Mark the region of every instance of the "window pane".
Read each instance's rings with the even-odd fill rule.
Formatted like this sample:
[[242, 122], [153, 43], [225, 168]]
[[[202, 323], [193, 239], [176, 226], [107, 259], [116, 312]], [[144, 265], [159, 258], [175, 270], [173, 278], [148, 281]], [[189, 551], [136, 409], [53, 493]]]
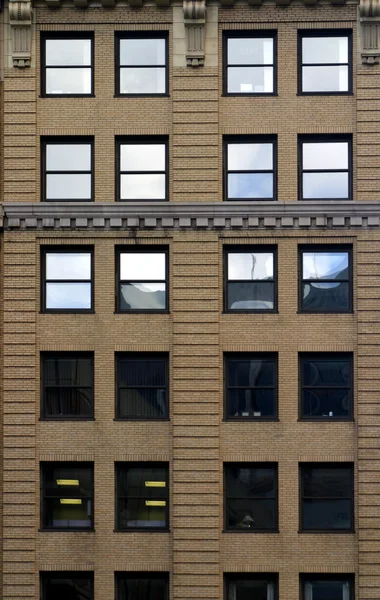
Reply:
[[236, 143], [238, 144], [230, 143], [228, 145], [228, 170], [236, 170], [240, 171], [249, 170], [271, 170], [273, 167], [273, 143]]
[[[66, 498], [63, 490], [62, 493], [62, 498], [53, 499], [55, 498], [44, 499], [44, 524], [46, 527], [61, 528], [91, 528], [92, 526], [91, 516], [92, 510], [92, 501], [84, 499], [70, 497]], [[62, 502], [62, 500], [76, 500], [76, 503], [72, 503]]]
[[91, 144], [46, 144], [46, 171], [91, 171]]
[[303, 390], [303, 403], [304, 409], [303, 416], [308, 417], [348, 417], [350, 413], [350, 393], [348, 389], [334, 390], [333, 389], [327, 390], [315, 389], [317, 390]]
[[127, 578], [123, 578], [119, 581], [118, 588], [119, 589], [118, 600], [167, 600], [167, 581], [163, 578], [156, 578], [152, 579], [146, 578], [132, 578], [128, 576]]
[[349, 88], [348, 79], [349, 72], [348, 70], [348, 66], [319, 66], [315, 67], [302, 67], [302, 91], [307, 92], [347, 92]]
[[166, 41], [164, 38], [158, 39], [120, 39], [120, 66], [136, 66], [143, 65], [152, 66], [165, 65], [166, 61], [165, 51], [166, 45]]
[[228, 304], [228, 309], [235, 310], [274, 310], [274, 290], [273, 283], [269, 282], [262, 282], [258, 283], [254, 282], [240, 282], [238, 283], [228, 283]]
[[348, 37], [329, 36], [327, 37], [304, 37], [302, 40], [302, 60], [303, 64], [334, 63], [348, 63]]
[[331, 387], [340, 386], [349, 386], [350, 382], [350, 363], [348, 359], [344, 360], [312, 359], [308, 360], [303, 358], [302, 366], [303, 385], [310, 386], [327, 386]]
[[166, 276], [166, 253], [147, 253], [149, 252], [142, 253], [134, 252], [132, 253], [124, 252], [120, 254], [120, 279], [125, 281], [134, 280], [160, 280], [164, 281]]
[[130, 359], [119, 359], [118, 366], [119, 385], [132, 387], [137, 386], [166, 386], [166, 361], [162, 359], [146, 358], [132, 358]]
[[349, 278], [349, 256], [348, 252], [321, 251], [313, 252], [305, 252], [302, 253], [303, 279], [329, 279], [344, 280]]
[[333, 529], [344, 530], [351, 528], [351, 501], [346, 499], [338, 500], [311, 500], [304, 500], [303, 507], [303, 529], [324, 529], [329, 530]]
[[165, 154], [166, 148], [164, 144], [124, 144], [120, 146], [120, 171], [165, 171]]
[[352, 477], [351, 479], [352, 470], [348, 467], [336, 467], [332, 468], [322, 467], [315, 467], [313, 468], [305, 468], [303, 472], [304, 478], [303, 482], [304, 490], [304, 497], [313, 496], [314, 498], [333, 497], [350, 497], [352, 493]]
[[241, 389], [237, 390], [231, 389], [228, 392], [228, 417], [273, 417], [275, 414], [275, 394], [274, 390], [268, 389]]
[[316, 283], [304, 283], [302, 291], [302, 303], [304, 310], [349, 310], [349, 283]]
[[120, 93], [125, 94], [164, 94], [166, 91], [166, 72], [165, 68], [148, 68], [124, 67], [120, 69]]
[[264, 580], [241, 579], [228, 582], [228, 600], [274, 600], [274, 595], [271, 595], [271, 590], [267, 588], [273, 588], [273, 584], [268, 584], [268, 582]]
[[166, 306], [166, 287], [165, 283], [134, 283], [132, 284], [122, 284], [121, 287], [120, 306], [121, 310], [135, 309], [146, 310], [164, 310]]
[[[149, 500], [139, 499], [133, 499], [129, 500], [121, 499], [119, 502], [119, 526], [121, 529], [130, 527], [145, 528], [150, 528], [155, 527], [164, 528], [167, 526], [166, 517], [166, 506], [158, 506], [146, 505]], [[162, 500], [166, 505], [167, 500]]]
[[45, 394], [44, 407], [44, 416], [61, 416], [74, 416], [91, 417], [93, 412], [93, 392], [91, 388], [46, 388], [44, 394]]
[[160, 175], [144, 174], [139, 175], [121, 175], [121, 200], [165, 200], [166, 194], [166, 178], [165, 174]]
[[43, 589], [42, 600], [93, 600], [92, 585], [92, 581], [93, 577], [89, 577], [84, 573], [80, 572], [74, 576], [62, 573], [58, 574], [54, 573], [45, 573], [43, 577]]
[[50, 67], [46, 69], [46, 94], [91, 94], [92, 89], [91, 82], [91, 68], [64, 68], [56, 69]]
[[270, 199], [273, 198], [273, 173], [228, 173], [228, 198], [242, 198], [266, 198]]
[[322, 580], [318, 581], [305, 581], [304, 586], [308, 586], [312, 595], [311, 600], [350, 600], [350, 582], [346, 581], [341, 581]]
[[67, 466], [63, 463], [59, 463], [63, 466], [47, 466], [44, 470], [44, 492], [45, 496], [54, 497], [59, 499], [63, 497], [74, 498], [92, 497], [93, 489], [93, 473], [92, 468], [80, 466]]
[[91, 279], [91, 253], [82, 253], [72, 252], [68, 253], [64, 252], [56, 253], [46, 253], [46, 278], [56, 280], [72, 280]]
[[130, 388], [132, 389], [121, 389], [119, 395], [119, 418], [162, 418], [166, 416], [166, 389], [146, 389], [142, 388], [136, 389]]
[[92, 362], [90, 358], [79, 358], [61, 357], [59, 358], [45, 358], [43, 363], [44, 383], [45, 386], [53, 385], [64, 386], [77, 386], [92, 387], [93, 375]]
[[347, 199], [349, 195], [349, 188], [348, 184], [349, 178], [348, 173], [337, 173], [326, 172], [322, 173], [303, 173], [303, 199], [326, 199], [330, 198], [343, 199]]
[[[147, 498], [163, 498], [167, 496], [167, 471], [166, 467], [157, 465], [147, 466], [132, 466], [127, 468], [120, 466], [118, 474], [118, 490], [120, 496], [127, 496]], [[145, 484], [148, 482], [161, 482], [162, 486], [150, 486]]]
[[321, 170], [348, 169], [348, 142], [318, 142], [314, 143], [302, 143], [303, 165], [303, 170]]
[[273, 64], [273, 38], [230, 38], [227, 40], [228, 56], [228, 64], [254, 64], [258, 65], [263, 64]]
[[274, 255], [270, 252], [246, 252], [242, 253], [234, 252], [230, 252], [228, 255], [228, 279], [233, 280], [269, 280], [273, 279], [274, 271]]
[[227, 363], [228, 386], [244, 387], [265, 386], [274, 386], [274, 364], [273, 360], [257, 359], [248, 360], [240, 359], [229, 359]]
[[271, 467], [246, 468], [238, 466], [229, 466], [226, 471], [227, 497], [240, 498], [246, 498], [263, 497], [274, 498], [275, 492], [275, 470]]
[[80, 200], [86, 200], [91, 199], [91, 174], [48, 174], [46, 180], [46, 197], [50, 200], [71, 200], [75, 199]]
[[91, 66], [91, 39], [48, 39], [45, 41], [46, 47], [46, 66]]
[[91, 283], [46, 283], [46, 309], [91, 309]]
[[273, 67], [228, 67], [227, 71], [228, 81], [228, 93], [273, 93]]
[[275, 501], [270, 499], [261, 499], [235, 500], [227, 499], [227, 526], [231, 528], [246, 529], [274, 529], [276, 525], [275, 520]]

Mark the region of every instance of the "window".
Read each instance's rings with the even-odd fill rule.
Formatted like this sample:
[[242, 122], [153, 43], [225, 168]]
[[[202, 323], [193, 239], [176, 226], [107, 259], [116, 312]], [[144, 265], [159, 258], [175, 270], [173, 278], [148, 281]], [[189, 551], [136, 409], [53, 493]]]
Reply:
[[57, 249], [52, 246], [51, 249], [44, 249], [42, 256], [42, 309], [46, 312], [91, 312], [93, 308], [93, 252], [90, 248], [76, 247], [68, 247]]
[[117, 200], [124, 201], [163, 201], [168, 200], [168, 141], [164, 138], [148, 137], [150, 138], [130, 138], [117, 140], [118, 171], [116, 184], [117, 194]]
[[94, 401], [94, 382], [93, 355], [86, 353], [42, 353], [42, 418], [57, 419], [87, 419], [93, 417]]
[[225, 574], [225, 600], [277, 600], [278, 596], [278, 575], [263, 573], [258, 574], [240, 573], [234, 573], [232, 574]]
[[277, 79], [276, 65], [277, 45], [276, 32], [271, 31], [259, 32], [248, 31], [243, 34], [234, 32], [226, 32], [224, 38], [224, 93], [228, 95], [272, 95], [277, 93]]
[[41, 164], [42, 169], [41, 178], [42, 201], [94, 201], [93, 173], [94, 173], [93, 139], [89, 138], [44, 138], [41, 145], [42, 149]]
[[120, 463], [116, 465], [117, 489], [117, 503], [116, 526], [118, 530], [146, 529], [163, 530], [168, 529], [169, 504], [168, 481], [168, 467], [166, 463]]
[[352, 200], [352, 154], [351, 139], [343, 136], [326, 137], [320, 136], [307, 137], [303, 136], [299, 138], [300, 168], [299, 194], [300, 200]]
[[137, 96], [168, 95], [168, 45], [167, 34], [163, 32], [143, 34], [130, 32], [126, 34], [117, 34], [115, 43], [116, 47], [116, 74], [115, 79], [116, 87], [115, 96]]
[[79, 571], [71, 572], [66, 571], [62, 572], [40, 572], [40, 578], [41, 600], [94, 600], [94, 574], [90, 572]]
[[269, 353], [255, 354], [239, 353], [241, 354], [225, 355], [226, 412], [226, 419], [272, 419], [277, 417], [277, 356]]
[[324, 420], [333, 419], [352, 419], [352, 355], [344, 354], [318, 353], [320, 354], [300, 354], [301, 396], [301, 417], [308, 419], [320, 419]]
[[352, 464], [342, 463], [319, 463], [301, 465], [301, 520], [300, 527], [301, 531], [352, 531], [354, 522], [354, 495], [353, 468]]
[[314, 30], [299, 32], [298, 42], [299, 46], [299, 93], [310, 94], [345, 94], [352, 93], [352, 33], [345, 30], [330, 32]]
[[225, 200], [231, 201], [236, 200], [276, 200], [276, 138], [264, 136], [246, 137], [239, 136], [238, 138], [225, 138], [224, 143], [225, 165]]
[[117, 399], [116, 416], [120, 419], [156, 419], [167, 418], [168, 414], [168, 356], [159, 353], [151, 354], [138, 354], [116, 354], [117, 387], [118, 393]]
[[58, 462], [56, 463], [41, 463], [41, 482], [42, 492], [41, 496], [42, 516], [42, 529], [93, 529], [93, 491], [94, 487], [93, 478], [93, 463], [70, 463]]
[[239, 464], [225, 464], [225, 500], [226, 512], [225, 525], [227, 530], [248, 531], [255, 532], [276, 531], [278, 526], [277, 471], [277, 465], [270, 463], [239, 463]]
[[168, 308], [167, 286], [168, 276], [168, 251], [152, 247], [125, 247], [117, 251], [117, 311], [124, 312], [166, 312]]
[[94, 62], [94, 42], [92, 34], [71, 33], [49, 34], [43, 33], [41, 39], [41, 62], [42, 68], [41, 79], [43, 96], [91, 96], [94, 92], [93, 74]]
[[225, 312], [264, 312], [277, 310], [277, 263], [276, 248], [265, 246], [255, 247], [239, 246], [237, 247], [225, 247], [224, 271], [225, 275]]
[[116, 600], [168, 600], [169, 596], [169, 573], [156, 572], [120, 572], [115, 574]]
[[301, 582], [302, 600], [353, 600], [354, 596], [354, 578], [352, 575], [336, 574], [332, 575], [323, 573], [324, 574], [304, 574], [300, 576]]
[[301, 311], [306, 312], [350, 312], [352, 308], [352, 248], [345, 246], [329, 246], [318, 246], [300, 247], [300, 297], [299, 306]]

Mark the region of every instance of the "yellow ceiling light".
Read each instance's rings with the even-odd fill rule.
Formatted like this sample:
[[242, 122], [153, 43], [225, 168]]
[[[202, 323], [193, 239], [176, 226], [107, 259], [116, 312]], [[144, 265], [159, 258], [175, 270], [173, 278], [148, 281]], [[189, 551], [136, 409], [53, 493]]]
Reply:
[[57, 485], [66, 486], [79, 486], [79, 480], [75, 479], [59, 479], [57, 480], [56, 481]]
[[166, 487], [166, 482], [164, 481], [145, 481], [145, 487], [158, 487], [162, 488]]
[[152, 506], [161, 507], [165, 507], [166, 505], [166, 501], [160, 500], [146, 500], [145, 503], [146, 506]]
[[82, 504], [82, 500], [80, 499], [60, 499], [60, 504], [69, 505], [80, 505]]

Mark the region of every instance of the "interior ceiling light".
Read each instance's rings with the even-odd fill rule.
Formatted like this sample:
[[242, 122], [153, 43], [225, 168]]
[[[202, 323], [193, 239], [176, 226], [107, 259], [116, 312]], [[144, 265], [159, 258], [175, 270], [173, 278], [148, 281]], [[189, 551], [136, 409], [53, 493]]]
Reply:
[[166, 501], [160, 500], [146, 500], [145, 503], [146, 506], [157, 506], [161, 507], [166, 506]]
[[56, 480], [57, 485], [60, 485], [65, 486], [63, 485], [70, 486], [79, 486], [79, 480], [75, 479], [60, 479]]
[[166, 487], [166, 482], [164, 481], [145, 481], [145, 487]]
[[60, 499], [60, 504], [63, 504], [78, 505], [82, 504], [82, 500], [80, 499]]

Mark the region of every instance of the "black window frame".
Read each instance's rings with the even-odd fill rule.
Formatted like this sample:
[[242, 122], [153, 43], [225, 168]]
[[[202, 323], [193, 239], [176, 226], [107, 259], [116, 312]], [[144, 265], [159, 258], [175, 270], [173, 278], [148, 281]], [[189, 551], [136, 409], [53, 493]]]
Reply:
[[[247, 421], [255, 422], [260, 421], [278, 421], [278, 353], [272, 352], [225, 352], [223, 356], [224, 360], [224, 420], [233, 422], [238, 421], [246, 422]], [[274, 386], [251, 386], [251, 389], [273, 389], [274, 401], [275, 410], [273, 416], [229, 416], [228, 412], [229, 396], [228, 390], [231, 388], [234, 389], [238, 389], [238, 386], [230, 386], [228, 380], [228, 361], [237, 359], [246, 360], [258, 359], [272, 361], [274, 368]]]
[[[165, 352], [115, 352], [115, 359], [115, 420], [126, 421], [165, 421], [169, 420], [169, 353]], [[119, 386], [120, 359], [142, 360], [153, 359], [160, 359], [165, 361], [165, 373], [166, 395], [166, 407], [165, 415], [161, 417], [133, 416], [124, 417], [120, 415], [120, 388], [128, 388], [128, 386]], [[135, 388], [147, 389], [147, 387], [158, 388], [158, 386], [137, 386], [136, 384]]]
[[[94, 420], [94, 402], [95, 396], [94, 373], [94, 352], [81, 352], [77, 351], [73, 352], [67, 351], [52, 352], [42, 351], [40, 355], [40, 397], [41, 401], [40, 412], [40, 420], [47, 421], [83, 421]], [[87, 416], [73, 415], [66, 415], [62, 416], [58, 415], [47, 415], [45, 410], [46, 406], [46, 400], [45, 391], [47, 387], [68, 388], [66, 389], [79, 388], [83, 386], [46, 386], [44, 382], [44, 364], [46, 359], [61, 359], [59, 358], [73, 359], [82, 358], [89, 359], [92, 373], [92, 386], [88, 389], [92, 389], [92, 414]]]
[[[305, 314], [349, 314], [354, 312], [353, 297], [353, 246], [345, 244], [308, 244], [304, 245], [302, 244], [298, 246], [298, 312]], [[338, 280], [320, 279], [322, 280], [310, 279], [303, 279], [303, 252], [348, 252], [348, 280], [340, 280], [338, 281], [348, 283], [349, 292], [347, 309], [330, 309], [324, 308], [320, 309], [308, 309], [303, 307], [303, 283], [319, 281], [322, 282], [335, 282]]]
[[[94, 516], [95, 512], [94, 505], [95, 496], [94, 475], [94, 462], [88, 461], [40, 461], [40, 532], [94, 532]], [[72, 468], [87, 468], [90, 470], [92, 478], [92, 497], [90, 498], [84, 497], [84, 499], [91, 499], [91, 515], [90, 519], [91, 523], [91, 527], [49, 527], [44, 524], [44, 508], [46, 496], [45, 491], [46, 469], [50, 469], [59, 468], [59, 467]]]
[[[116, 146], [115, 151], [115, 158], [116, 162], [115, 169], [115, 201], [119, 202], [132, 203], [137, 202], [148, 203], [165, 202], [169, 201], [169, 140], [168, 136], [117, 136], [115, 139]], [[165, 146], [165, 171], [121, 171], [121, 145], [161, 145]], [[121, 199], [121, 178], [122, 174], [157, 175], [165, 174], [165, 199]]]
[[[170, 529], [170, 466], [168, 461], [139, 461], [135, 462], [127, 461], [116, 461], [115, 464], [114, 474], [115, 488], [114, 492], [115, 502], [115, 507], [114, 511], [115, 517], [115, 532], [127, 533], [132, 532], [148, 532], [158, 533], [156, 532], [168, 533]], [[166, 473], [166, 495], [163, 499], [167, 502], [165, 507], [166, 527], [156, 527], [158, 526], [146, 527], [137, 526], [122, 528], [119, 524], [119, 501], [121, 498], [128, 499], [132, 498], [129, 496], [121, 497], [118, 492], [119, 482], [119, 474], [122, 469], [128, 470], [128, 468], [132, 469], [157, 468], [165, 469]]]
[[[134, 98], [142, 98], [146, 97], [150, 98], [165, 97], [169, 97], [169, 30], [141, 31], [119, 31], [115, 32], [114, 42], [115, 50], [115, 72], [114, 76], [115, 86], [115, 97]], [[135, 68], [165, 68], [165, 93], [135, 93], [120, 93], [120, 68], [122, 68], [120, 64], [120, 39], [165, 39], [165, 65], [135, 65]], [[129, 66], [133, 69], [133, 64]]]
[[[353, 140], [351, 134], [298, 134], [298, 201], [303, 202], [326, 202], [330, 201], [345, 202], [353, 200]], [[348, 162], [347, 169], [303, 169], [303, 143], [315, 143], [341, 143], [346, 142], [348, 146]], [[303, 173], [347, 173], [348, 175], [348, 198], [303, 198]]]
[[323, 572], [319, 573], [300, 573], [300, 577], [299, 581], [300, 587], [300, 594], [299, 596], [301, 600], [307, 600], [305, 592], [305, 583], [310, 582], [326, 582], [347, 581], [350, 587], [349, 600], [354, 600], [355, 596], [355, 578], [354, 574], [340, 573], [326, 573]]
[[[62, 202], [76, 203], [81, 202], [94, 202], [95, 198], [95, 167], [94, 144], [94, 136], [42, 136], [40, 145], [41, 149], [40, 151], [41, 159], [40, 163], [41, 169], [40, 173], [41, 191], [41, 202], [47, 202], [52, 204]], [[90, 171], [62, 171], [55, 170], [51, 171], [47, 171], [46, 148], [49, 145], [64, 145], [66, 144], [74, 145], [77, 144], [79, 145], [88, 144], [90, 147], [91, 156], [90, 161]], [[91, 178], [91, 197], [88, 199], [71, 199], [53, 200], [47, 198], [47, 174], [60, 174], [64, 175], [79, 174], [90, 174]]]
[[[224, 526], [223, 533], [242, 533], [259, 534], [266, 533], [273, 534], [279, 532], [279, 487], [278, 483], [279, 477], [279, 473], [278, 462], [240, 462], [242, 461], [234, 462], [223, 462], [223, 502], [224, 516], [223, 520]], [[274, 469], [274, 498], [265, 498], [274, 502], [274, 527], [269, 529], [258, 529], [239, 527], [228, 527], [228, 512], [227, 508], [228, 504], [227, 483], [227, 471], [229, 468], [254, 469]], [[238, 498], [232, 497], [233, 500]]]
[[[301, 352], [299, 355], [299, 420], [306, 421], [320, 422], [333, 421], [352, 421], [354, 417], [354, 358], [352, 352]], [[310, 389], [347, 389], [350, 405], [348, 416], [304, 416], [303, 392], [305, 388]], [[305, 386], [303, 380], [303, 362], [306, 360], [327, 360], [339, 362], [343, 360], [347, 360], [350, 369], [349, 386]]]
[[[299, 463], [299, 533], [306, 534], [318, 534], [322, 533], [333, 534], [351, 534], [355, 532], [355, 485], [354, 462], [308, 462], [306, 463]], [[343, 468], [350, 469], [351, 494], [349, 498], [336, 497], [339, 499], [348, 499], [350, 502], [350, 519], [351, 523], [350, 528], [345, 529], [341, 528], [340, 529], [308, 528], [303, 528], [303, 518], [304, 512], [303, 508], [304, 494], [304, 475], [305, 469], [341, 469]], [[325, 499], [334, 500], [334, 497], [330, 496], [325, 498], [318, 496], [318, 499], [323, 500]]]
[[40, 571], [39, 575], [40, 583], [40, 600], [50, 600], [47, 595], [47, 587], [49, 578], [76, 579], [88, 579], [90, 584], [91, 600], [94, 600], [94, 571], [79, 571]]
[[151, 571], [144, 571], [140, 572], [132, 571], [115, 571], [115, 600], [122, 600], [120, 587], [121, 581], [127, 579], [138, 579], [157, 580], [161, 580], [166, 582], [165, 590], [165, 600], [169, 600], [169, 594], [170, 576], [169, 572]]
[[[248, 29], [246, 30], [224, 30], [222, 36], [222, 78], [223, 82], [222, 87], [222, 96], [243, 97], [272, 97], [278, 95], [278, 60], [277, 37], [277, 29], [261, 30], [256, 30]], [[254, 38], [258, 39], [263, 38], [273, 38], [273, 65], [248, 64], [240, 65], [228, 65], [228, 39], [232, 38]], [[256, 67], [273, 66], [273, 92], [245, 92], [241, 93], [235, 92], [228, 92], [228, 66]]]
[[[297, 39], [298, 89], [298, 95], [307, 96], [346, 96], [353, 95], [353, 42], [352, 29], [302, 29], [297, 31]], [[334, 37], [347, 37], [348, 41], [348, 63], [323, 63], [303, 64], [302, 49], [302, 40], [305, 38], [310, 38], [313, 37], [319, 37], [323, 38]], [[303, 83], [302, 74], [302, 66], [323, 66], [327, 67], [332, 66], [344, 66], [347, 64], [348, 68], [348, 91], [303, 91], [302, 88]]]
[[[77, 246], [73, 245], [61, 246], [47, 245], [49, 246], [41, 246], [40, 256], [41, 270], [40, 280], [41, 306], [41, 313], [46, 314], [93, 314], [95, 311], [94, 298], [95, 276], [94, 263], [95, 257], [94, 246]], [[73, 283], [88, 283], [88, 280], [46, 280], [46, 255], [50, 253], [55, 254], [64, 253], [89, 253], [91, 256], [91, 276], [90, 280], [91, 286], [91, 307], [88, 309], [57, 308], [59, 309], [46, 308], [46, 283], [60, 281], [58, 282]]]
[[[169, 247], [167, 246], [146, 245], [142, 246], [136, 245], [115, 246], [115, 312], [119, 314], [169, 314]], [[147, 281], [135, 280], [120, 280], [120, 255], [124, 253], [135, 253], [139, 254], [146, 253], [152, 253], [165, 254], [165, 285], [166, 305], [164, 309], [134, 309], [124, 310], [120, 308], [120, 300], [119, 289], [121, 284], [132, 283], [162, 283], [162, 280], [151, 280]]]
[[[243, 245], [223, 245], [223, 312], [227, 314], [269, 314], [278, 313], [278, 254], [277, 245]], [[273, 285], [274, 302], [273, 309], [232, 309], [228, 308], [228, 286], [229, 282], [245, 282], [243, 281], [258, 282], [262, 282]], [[273, 280], [238, 280], [228, 279], [228, 253], [273, 253]]]
[[223, 572], [224, 592], [224, 600], [229, 600], [229, 584], [240, 580], [249, 581], [261, 581], [270, 584], [274, 585], [274, 595], [273, 600], [278, 600], [279, 596], [279, 574], [272, 572], [268, 572], [253, 573], [247, 572], [235, 573]]
[[[277, 135], [266, 134], [264, 135], [229, 135], [223, 136], [223, 200], [226, 202], [250, 202], [254, 203], [263, 201], [268, 202], [276, 202], [278, 199], [278, 184]], [[255, 169], [243, 171], [244, 170], [229, 170], [228, 165], [228, 148], [229, 144], [272, 144], [272, 157], [273, 167], [271, 170]], [[272, 173], [273, 179], [273, 198], [229, 198], [228, 193], [228, 173], [235, 174], [245, 173], [249, 174]]]
[[[40, 71], [40, 77], [41, 89], [40, 93], [42, 98], [86, 98], [95, 97], [95, 62], [94, 64], [95, 56], [94, 48], [95, 40], [95, 36], [93, 31], [85, 31], [63, 31], [59, 32], [41, 31], [40, 40], [40, 62], [41, 66]], [[85, 94], [52, 94], [46, 92], [46, 68], [86, 68], [81, 65], [75, 66], [69, 65], [71, 66], [46, 67], [46, 40], [50, 39], [62, 40], [79, 39], [91, 40], [91, 65], [87, 68], [91, 68], [91, 93]]]

